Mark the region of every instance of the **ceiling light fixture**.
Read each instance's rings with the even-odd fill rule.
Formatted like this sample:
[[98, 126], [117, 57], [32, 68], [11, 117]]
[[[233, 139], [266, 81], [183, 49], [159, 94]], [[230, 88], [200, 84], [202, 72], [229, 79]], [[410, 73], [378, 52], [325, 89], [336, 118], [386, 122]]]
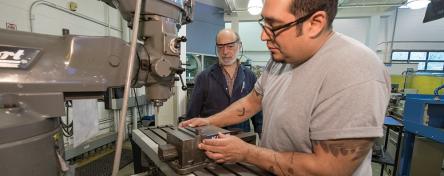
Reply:
[[415, 10], [418, 9], [426, 8], [430, 2], [430, 0], [408, 0], [406, 6], [411, 9]]
[[263, 6], [262, 0], [249, 0], [248, 5], [248, 12], [252, 15], [257, 15], [261, 13]]

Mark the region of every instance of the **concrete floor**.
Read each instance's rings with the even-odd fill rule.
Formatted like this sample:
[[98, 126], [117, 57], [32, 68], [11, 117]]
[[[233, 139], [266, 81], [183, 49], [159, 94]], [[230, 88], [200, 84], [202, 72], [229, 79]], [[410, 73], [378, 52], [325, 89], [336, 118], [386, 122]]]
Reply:
[[116, 175], [121, 176], [130, 176], [134, 174], [134, 167], [133, 163], [128, 164], [126, 167], [125, 167], [118, 171], [120, 172]]
[[[133, 165], [133, 163], [130, 164], [123, 168], [119, 171], [118, 176], [130, 176], [134, 174]], [[381, 165], [380, 164], [372, 163], [373, 176], [380, 176], [380, 169]], [[385, 172], [384, 176], [388, 176], [387, 172], [386, 174]], [[440, 176], [444, 176], [443, 174]]]

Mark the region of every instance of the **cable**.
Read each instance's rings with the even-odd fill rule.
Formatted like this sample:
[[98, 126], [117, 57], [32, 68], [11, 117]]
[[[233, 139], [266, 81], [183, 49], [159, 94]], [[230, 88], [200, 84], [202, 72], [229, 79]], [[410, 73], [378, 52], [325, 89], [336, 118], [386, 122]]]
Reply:
[[136, 69], [136, 73], [134, 75], [134, 79], [133, 77], [134, 82], [133, 86], [136, 85], [139, 78], [139, 73], [141, 66], [141, 60], [138, 52], [136, 52], [137, 59], [139, 68]]
[[439, 91], [444, 88], [444, 84], [438, 87], [434, 90], [434, 95], [438, 97], [439, 99]]
[[139, 104], [137, 99], [137, 95], [135, 89], [136, 88], [132, 88], [135, 98], [137, 111], [138, 111], [139, 119], [138, 123], [139, 122], [143, 121], [142, 120], [142, 116], [139, 108]]
[[63, 136], [68, 137], [72, 137], [73, 135], [73, 122], [70, 123], [69, 120], [69, 107], [72, 107], [72, 102], [73, 101], [69, 100], [65, 102], [66, 112], [66, 123], [68, 124], [66, 124], [62, 121], [61, 120], [61, 124], [60, 124], [62, 128]]

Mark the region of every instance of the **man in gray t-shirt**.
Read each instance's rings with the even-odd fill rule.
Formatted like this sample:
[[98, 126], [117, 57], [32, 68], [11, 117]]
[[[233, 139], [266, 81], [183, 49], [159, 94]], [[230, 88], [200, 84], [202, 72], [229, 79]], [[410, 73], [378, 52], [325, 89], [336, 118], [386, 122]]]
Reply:
[[272, 57], [262, 75], [258, 80], [252, 93], [232, 105], [222, 112], [205, 119], [196, 118], [182, 123], [181, 126], [197, 126], [210, 124], [218, 126], [226, 126], [244, 121], [262, 108], [264, 119], [261, 147], [250, 145], [233, 136], [221, 135], [219, 139], [204, 140], [199, 147], [205, 151], [208, 156], [218, 162], [248, 162], [278, 175], [362, 175], [371, 176], [371, 149], [374, 139], [382, 136], [382, 126], [386, 107], [388, 103], [390, 91], [390, 81], [386, 69], [375, 53], [362, 44], [348, 37], [333, 31], [331, 26], [337, 10], [337, 0], [266, 0], [262, 13], [263, 19], [259, 21], [263, 29], [261, 39], [266, 41]]

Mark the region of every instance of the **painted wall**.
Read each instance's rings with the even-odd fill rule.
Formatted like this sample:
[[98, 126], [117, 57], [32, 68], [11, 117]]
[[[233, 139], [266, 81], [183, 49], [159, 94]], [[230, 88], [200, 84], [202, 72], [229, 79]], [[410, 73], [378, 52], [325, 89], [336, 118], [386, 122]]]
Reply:
[[[365, 16], [359, 15], [359, 8], [356, 11], [356, 17], [341, 17], [344, 15], [338, 14], [339, 18], [335, 20], [333, 25], [335, 31], [342, 33], [362, 42], [376, 51], [380, 58], [387, 62], [390, 60], [390, 46], [388, 42], [392, 40], [395, 15], [395, 9], [384, 13], [378, 12], [370, 13]], [[444, 25], [444, 19], [438, 20], [424, 24], [422, 22], [425, 13], [425, 9], [416, 10], [404, 9], [398, 9], [397, 22], [394, 41], [415, 41], [407, 43], [394, 43], [393, 49], [423, 49], [444, 50], [444, 35], [441, 35]], [[269, 57], [269, 55], [264, 44], [260, 39], [261, 27], [255, 22], [241, 22], [239, 25], [239, 31], [244, 43], [245, 55], [249, 58], [253, 59], [253, 64], [263, 65]], [[232, 26], [228, 22], [227, 27]]]
[[187, 45], [187, 52], [206, 54], [213, 55], [215, 54], [215, 38], [218, 31], [225, 28], [225, 24], [223, 14], [223, 9], [215, 7], [202, 3], [196, 2], [194, 14], [194, 21], [190, 24], [187, 25], [187, 36], [188, 40]]
[[[126, 27], [126, 22], [121, 19], [119, 11], [99, 1], [83, 0], [72, 0], [72, 2], [76, 2], [78, 7], [76, 12], [109, 25], [116, 29], [110, 29], [106, 26], [102, 26], [97, 24], [55, 9], [42, 4], [32, 7], [34, 0], [18, 0], [14, 1], [6, 0], [0, 0], [0, 28], [6, 28], [6, 23], [12, 23], [17, 25], [17, 30], [31, 32], [31, 26], [30, 13], [32, 13], [32, 24], [33, 32], [56, 35], [62, 35], [62, 28], [66, 28], [69, 29], [71, 34], [101, 36], [107, 35], [125, 39], [127, 39], [128, 34], [127, 29], [123, 29], [122, 26]], [[49, 0], [47, 1], [63, 8], [68, 8], [68, 0]], [[126, 30], [126, 34], [121, 32]]]
[[[412, 77], [408, 77], [407, 82], [405, 87], [408, 89], [417, 89], [419, 94], [433, 94], [433, 91], [438, 87], [444, 84], [444, 78], [441, 74], [441, 76], [418, 75], [416, 75]], [[404, 87], [405, 77], [400, 75], [392, 75], [391, 78], [392, 84], [399, 84], [399, 90], [402, 90]], [[440, 91], [441, 94], [444, 93], [443, 91]]]

